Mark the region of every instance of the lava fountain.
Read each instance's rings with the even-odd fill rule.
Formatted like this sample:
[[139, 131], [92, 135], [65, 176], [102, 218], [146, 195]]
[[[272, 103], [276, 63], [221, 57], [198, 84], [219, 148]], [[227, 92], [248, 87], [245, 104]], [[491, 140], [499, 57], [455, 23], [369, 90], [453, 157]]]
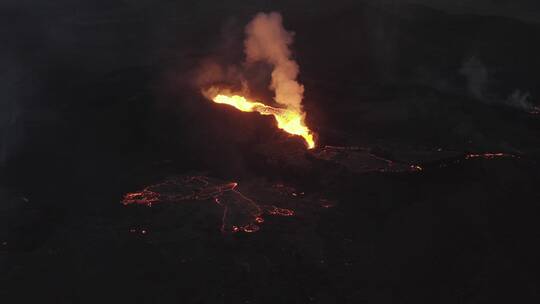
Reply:
[[243, 96], [235, 95], [230, 95], [218, 94], [210, 98], [216, 103], [230, 105], [243, 112], [257, 112], [263, 115], [273, 115], [277, 123], [278, 128], [279, 128], [290, 134], [300, 136], [303, 138], [308, 148], [311, 149], [315, 147], [315, 144], [313, 132], [307, 127], [304, 121], [305, 117], [305, 113], [295, 111], [294, 109], [279, 108], [266, 105], [260, 102], [250, 101]]

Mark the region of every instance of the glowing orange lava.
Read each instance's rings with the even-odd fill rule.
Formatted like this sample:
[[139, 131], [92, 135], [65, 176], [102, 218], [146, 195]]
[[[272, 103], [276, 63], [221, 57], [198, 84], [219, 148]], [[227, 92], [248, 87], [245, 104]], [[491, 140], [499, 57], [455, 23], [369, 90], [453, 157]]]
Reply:
[[290, 134], [301, 136], [305, 141], [309, 149], [315, 148], [315, 143], [313, 134], [304, 122], [306, 114], [301, 111], [297, 110], [272, 107], [259, 102], [249, 101], [245, 97], [237, 95], [230, 95], [218, 94], [211, 98], [216, 103], [230, 105], [243, 112], [257, 112], [263, 115], [273, 115], [277, 122], [278, 128], [279, 128]]
[[[223, 208], [221, 231], [225, 233], [231, 233], [241, 232], [250, 233], [257, 232], [260, 228], [259, 226], [264, 223], [264, 215], [289, 217], [294, 215], [294, 211], [290, 209], [280, 208], [273, 205], [260, 205], [255, 201], [246, 196], [237, 189], [238, 183], [234, 182], [225, 182], [204, 176], [187, 176], [172, 177], [161, 182], [146, 187], [139, 191], [129, 193], [125, 194], [121, 202], [125, 205], [141, 205], [151, 207], [155, 204], [165, 202], [200, 201], [205, 201], [212, 200]], [[148, 228], [131, 228], [129, 232], [145, 235], [149, 233]], [[290, 187], [283, 186], [285, 189]]]
[[495, 153], [475, 153], [467, 154], [465, 157], [465, 159], [470, 159], [481, 158], [486, 159], [505, 158], [512, 158], [517, 156], [511, 154], [505, 153], [497, 152]]

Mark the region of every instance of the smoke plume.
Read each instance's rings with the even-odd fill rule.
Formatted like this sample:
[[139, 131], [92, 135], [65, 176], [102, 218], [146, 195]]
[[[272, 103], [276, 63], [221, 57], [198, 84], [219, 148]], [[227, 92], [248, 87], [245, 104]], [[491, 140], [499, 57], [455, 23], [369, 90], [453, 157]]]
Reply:
[[291, 53], [288, 47], [292, 44], [294, 34], [285, 30], [282, 24], [282, 18], [279, 13], [273, 12], [268, 14], [262, 13], [257, 14], [251, 22], [247, 25], [245, 30], [246, 34], [245, 45], [246, 62], [248, 64], [260, 61], [267, 62], [273, 66], [272, 79], [270, 88], [275, 91], [275, 101], [295, 111], [301, 112], [302, 107], [301, 102], [303, 97], [304, 87], [296, 81], [299, 71], [299, 67], [297, 63], [291, 59]]
[[473, 97], [479, 100], [484, 100], [486, 87], [488, 83], [488, 71], [484, 64], [480, 60], [475, 57], [471, 57], [464, 62], [459, 72], [466, 78], [467, 82], [467, 86], [470, 93]]

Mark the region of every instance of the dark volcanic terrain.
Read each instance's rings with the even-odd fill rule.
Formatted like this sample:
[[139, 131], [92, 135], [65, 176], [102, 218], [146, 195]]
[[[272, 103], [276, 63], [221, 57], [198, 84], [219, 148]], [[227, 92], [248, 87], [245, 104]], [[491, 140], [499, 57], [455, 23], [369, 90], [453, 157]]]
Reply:
[[[3, 100], [0, 106], [0, 300], [4, 303], [490, 303], [535, 303], [540, 285], [537, 215], [540, 211], [540, 119], [539, 111], [540, 25], [527, 18], [448, 12], [421, 5], [354, 1], [335, 3], [249, 1], [244, 3], [113, 1], [90, 3], [32, 4], [7, 5], [1, 10], [0, 31], [6, 43], [0, 49]], [[210, 62], [241, 63], [243, 27], [257, 11], [281, 11], [286, 28], [295, 31], [294, 56], [300, 67], [299, 81], [304, 84], [307, 123], [318, 135], [318, 148], [307, 151], [299, 138], [289, 137], [276, 128], [273, 119], [215, 104], [202, 97], [197, 81], [200, 66]], [[152, 204], [121, 204], [126, 195], [149, 187], [167, 198]], [[203, 176], [213, 188], [179, 182], [192, 175]], [[254, 204], [231, 195], [231, 184]], [[254, 93], [271, 98], [266, 86]], [[238, 229], [247, 222], [258, 225], [256, 229]]]

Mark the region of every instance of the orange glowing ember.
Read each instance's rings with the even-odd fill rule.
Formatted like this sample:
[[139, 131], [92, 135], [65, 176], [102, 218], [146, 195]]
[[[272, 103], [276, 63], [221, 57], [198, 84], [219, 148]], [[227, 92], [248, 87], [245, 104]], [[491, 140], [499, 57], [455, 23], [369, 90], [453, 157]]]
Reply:
[[244, 96], [234, 95], [229, 96], [227, 95], [219, 94], [211, 98], [215, 103], [230, 105], [243, 112], [257, 112], [263, 115], [273, 115], [277, 122], [278, 127], [288, 133], [291, 134], [303, 137], [309, 149], [315, 148], [315, 143], [313, 134], [306, 125], [304, 121], [305, 119], [305, 115], [302, 111], [290, 109], [271, 107], [260, 102], [248, 101]]

